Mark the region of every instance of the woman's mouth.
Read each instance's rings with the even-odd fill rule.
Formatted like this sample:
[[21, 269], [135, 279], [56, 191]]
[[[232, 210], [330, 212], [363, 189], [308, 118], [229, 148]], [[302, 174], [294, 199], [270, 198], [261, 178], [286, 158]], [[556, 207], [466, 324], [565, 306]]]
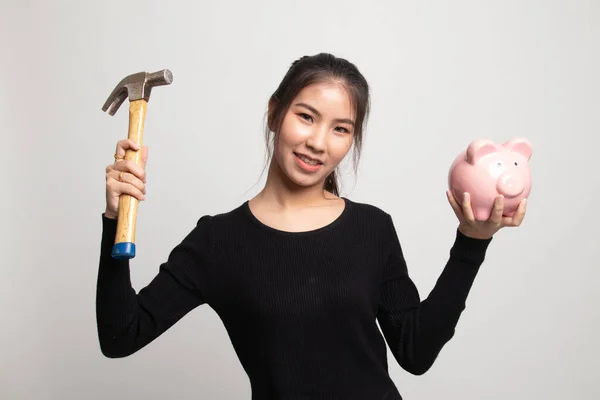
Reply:
[[294, 153], [296, 159], [299, 166], [304, 170], [310, 172], [315, 172], [319, 170], [322, 165], [323, 165], [321, 161], [314, 159], [311, 158], [303, 154], [298, 153]]
[[303, 154], [298, 153], [294, 153], [296, 156], [306, 163], [313, 166], [317, 165], [322, 164], [319, 160], [313, 159]]

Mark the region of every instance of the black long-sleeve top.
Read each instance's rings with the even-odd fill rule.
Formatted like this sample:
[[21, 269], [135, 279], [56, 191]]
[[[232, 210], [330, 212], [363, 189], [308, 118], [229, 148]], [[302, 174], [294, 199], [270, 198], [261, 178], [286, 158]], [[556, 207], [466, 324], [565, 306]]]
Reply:
[[409, 273], [391, 216], [377, 207], [344, 199], [347, 205], [340, 217], [326, 227], [306, 232], [284, 232], [261, 223], [251, 212], [247, 202], [226, 213], [202, 216], [192, 230], [170, 253], [151, 282], [137, 293], [132, 287], [128, 260], [116, 260], [111, 257], [117, 222], [102, 215], [103, 229], [97, 289], [97, 326], [102, 354], [112, 358], [129, 356], [150, 343], [196, 307], [207, 304], [219, 315], [250, 381], [253, 400], [286, 399], [398, 400], [402, 398], [388, 374], [386, 342], [401, 368], [415, 375], [423, 374], [431, 367], [442, 348], [453, 336], [468, 295], [491, 239], [485, 240], [466, 237], [458, 230], [445, 267], [429, 296], [422, 301]]

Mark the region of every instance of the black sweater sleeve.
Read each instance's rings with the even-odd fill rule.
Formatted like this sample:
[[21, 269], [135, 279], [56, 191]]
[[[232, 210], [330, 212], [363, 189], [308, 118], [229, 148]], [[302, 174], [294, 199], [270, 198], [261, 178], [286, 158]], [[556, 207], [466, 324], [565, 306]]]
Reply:
[[130, 261], [112, 259], [111, 252], [115, 237], [117, 221], [102, 214], [102, 233], [96, 295], [96, 306], [97, 328], [101, 350], [104, 355], [111, 358], [125, 357], [134, 353], [158, 337], [194, 308], [204, 303], [202, 287], [204, 281], [203, 272], [209, 260], [210, 247], [209, 216], [202, 217], [197, 223], [195, 227], [170, 253], [167, 260], [160, 265], [159, 272], [151, 282], [136, 294], [130, 279]]
[[379, 307], [378, 320], [385, 338], [395, 358], [403, 369], [415, 375], [422, 375], [432, 366], [442, 348], [453, 336], [460, 316], [466, 305], [466, 299], [479, 269], [484, 260], [486, 251], [491, 239], [484, 240], [467, 237], [457, 230], [455, 240], [450, 252], [449, 260], [428, 297], [422, 301], [415, 285], [409, 276], [405, 260], [391, 217], [388, 225], [392, 243], [388, 260], [384, 268], [383, 280], [381, 284], [381, 298]]

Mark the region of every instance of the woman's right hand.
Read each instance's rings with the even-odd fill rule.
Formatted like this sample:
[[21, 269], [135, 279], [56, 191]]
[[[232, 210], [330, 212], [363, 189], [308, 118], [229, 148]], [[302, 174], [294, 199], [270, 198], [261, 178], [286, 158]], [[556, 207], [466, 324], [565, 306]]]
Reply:
[[[107, 218], [116, 219], [118, 216], [119, 199], [121, 194], [127, 194], [136, 198], [140, 201], [145, 200], [146, 188], [145, 190], [146, 178], [145, 168], [148, 156], [148, 150], [147, 146], [142, 146], [142, 164], [139, 165], [132, 161], [122, 159], [118, 159], [112, 164], [106, 166], [106, 209], [104, 214]], [[124, 139], [117, 143], [115, 158], [124, 158], [127, 148], [136, 151], [140, 150], [140, 145], [129, 139]]]

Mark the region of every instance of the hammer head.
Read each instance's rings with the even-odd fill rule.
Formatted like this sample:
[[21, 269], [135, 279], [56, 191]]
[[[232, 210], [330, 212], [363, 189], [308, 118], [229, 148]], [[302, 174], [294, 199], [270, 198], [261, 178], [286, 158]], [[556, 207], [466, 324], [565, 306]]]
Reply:
[[116, 86], [106, 101], [101, 110], [106, 111], [113, 116], [128, 96], [130, 101], [143, 99], [149, 101], [151, 90], [154, 86], [168, 85], [172, 83], [173, 77], [171, 71], [165, 69], [153, 73], [141, 72], [130, 75], [121, 80]]

